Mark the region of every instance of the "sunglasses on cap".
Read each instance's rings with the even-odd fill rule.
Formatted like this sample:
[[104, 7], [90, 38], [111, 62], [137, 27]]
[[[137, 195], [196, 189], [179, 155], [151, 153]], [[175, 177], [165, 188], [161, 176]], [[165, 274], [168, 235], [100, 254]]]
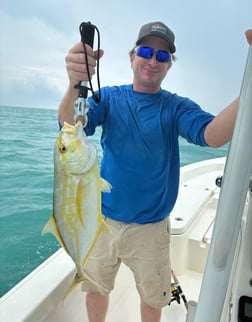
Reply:
[[169, 52], [162, 50], [155, 50], [154, 48], [148, 47], [140, 46], [135, 48], [136, 55], [142, 58], [147, 59], [151, 59], [155, 53], [156, 57], [156, 59], [158, 62], [165, 63], [170, 61], [171, 59], [171, 55]]

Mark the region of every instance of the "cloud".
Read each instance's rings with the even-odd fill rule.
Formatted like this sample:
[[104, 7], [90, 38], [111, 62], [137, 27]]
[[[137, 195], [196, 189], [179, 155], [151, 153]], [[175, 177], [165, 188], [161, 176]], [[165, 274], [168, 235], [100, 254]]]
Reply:
[[[53, 74], [51, 68], [47, 73], [44, 69], [40, 70], [37, 68], [33, 68], [24, 66], [21, 68], [19, 68], [18, 73], [15, 73], [15, 77], [10, 77], [10, 79], [0, 79], [0, 83], [1, 91], [5, 94], [0, 96], [0, 105], [20, 106], [29, 107], [35, 107], [56, 108], [62, 98], [63, 94], [62, 87], [64, 86], [60, 83], [64, 79], [66, 79], [66, 74], [64, 78], [55, 77], [55, 75], [60, 74], [60, 70]], [[66, 84], [64, 87], [66, 88]]]
[[241, 5], [240, 0], [214, 0], [204, 3], [200, 0], [168, 2], [164, 0], [160, 0], [158, 5], [146, 6], [146, 1], [141, 0], [131, 5], [127, 2], [121, 2], [114, 0], [103, 2], [96, 0], [91, 1], [83, 0], [46, 0], [39, 2], [29, 0], [17, 1], [2, 0], [0, 6], [0, 26], [2, 31], [0, 42], [0, 104], [6, 104], [24, 106], [48, 106], [57, 107], [67, 87], [68, 81], [64, 58], [68, 51], [80, 38], [78, 28], [81, 21], [90, 21], [96, 24], [100, 30], [101, 36], [101, 46], [105, 50], [105, 54], [101, 61], [101, 86], [128, 83], [132, 82], [132, 73], [129, 62], [128, 52], [134, 44], [140, 26], [148, 21], [160, 20], [165, 22], [175, 31], [178, 61], [174, 65], [163, 84], [163, 88], [191, 97], [208, 109], [215, 110], [220, 109], [239, 93], [240, 86], [248, 48], [243, 34], [245, 29], [250, 27], [251, 21], [252, 4], [251, 0], [244, 0]]
[[66, 51], [67, 38], [64, 33], [61, 33], [45, 24], [43, 21], [33, 16], [22, 16], [16, 17], [0, 11], [0, 21], [7, 29], [9, 33], [3, 33], [1, 40], [1, 64], [0, 87], [1, 91], [0, 100], [0, 104], [5, 105], [30, 106], [44, 106], [48, 104], [52, 106], [59, 103], [59, 96], [63, 97], [63, 87], [66, 88], [67, 80], [67, 75], [64, 69], [65, 65], [64, 58]]
[[[38, 20], [42, 23], [52, 29], [60, 31], [65, 34], [71, 34], [75, 19], [74, 12], [77, 5], [78, 7], [80, 3], [84, 3], [86, 1], [77, 0], [73, 1], [65, 0], [46, 0], [37, 2], [30, 0], [24, 0], [20, 1], [16, 0], [11, 1], [7, 0], [1, 0], [1, 11], [6, 14], [13, 18], [13, 21], [21, 21], [19, 20], [28, 21]], [[44, 29], [33, 29], [33, 31], [40, 33]], [[16, 30], [18, 34], [18, 30], [16, 29]]]

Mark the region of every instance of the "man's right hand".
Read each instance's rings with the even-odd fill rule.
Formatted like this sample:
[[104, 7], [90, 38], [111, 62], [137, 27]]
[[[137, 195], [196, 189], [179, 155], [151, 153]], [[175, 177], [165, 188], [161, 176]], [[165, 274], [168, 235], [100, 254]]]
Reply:
[[83, 81], [88, 81], [88, 76], [87, 67], [89, 70], [91, 77], [95, 74], [96, 63], [97, 59], [102, 57], [105, 52], [101, 49], [98, 51], [94, 51], [89, 45], [85, 45], [86, 49], [88, 64], [88, 68], [86, 63], [84, 49], [82, 42], [78, 42], [74, 47], [70, 49], [66, 57], [65, 56], [66, 67], [70, 83], [73, 86]]

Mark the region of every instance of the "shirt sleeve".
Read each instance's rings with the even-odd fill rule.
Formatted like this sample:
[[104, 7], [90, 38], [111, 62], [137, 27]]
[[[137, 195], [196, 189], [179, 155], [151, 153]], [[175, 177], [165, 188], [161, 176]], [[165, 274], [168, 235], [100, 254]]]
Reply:
[[204, 134], [206, 126], [213, 120], [214, 116], [210, 113], [205, 111], [197, 104], [191, 100], [187, 98], [181, 98], [177, 108], [176, 113], [176, 122], [178, 134], [187, 140], [188, 142], [202, 146], [208, 146], [204, 138]]

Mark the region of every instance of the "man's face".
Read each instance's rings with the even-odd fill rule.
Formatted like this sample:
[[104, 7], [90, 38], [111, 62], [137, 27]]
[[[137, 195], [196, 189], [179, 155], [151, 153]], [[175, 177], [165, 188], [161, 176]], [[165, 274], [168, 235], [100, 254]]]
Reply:
[[[131, 57], [131, 66], [134, 74], [133, 89], [139, 91], [144, 92], [148, 92], [152, 93], [156, 92], [160, 89], [161, 83], [165, 77], [169, 68], [171, 67], [171, 61], [167, 62], [158, 62], [156, 58], [156, 54], [153, 55], [152, 58], [148, 59], [140, 57], [135, 53]], [[154, 49], [155, 51], [159, 50], [163, 50], [169, 52], [168, 43], [160, 37], [150, 36], [144, 39], [139, 46], [150, 47]]]

